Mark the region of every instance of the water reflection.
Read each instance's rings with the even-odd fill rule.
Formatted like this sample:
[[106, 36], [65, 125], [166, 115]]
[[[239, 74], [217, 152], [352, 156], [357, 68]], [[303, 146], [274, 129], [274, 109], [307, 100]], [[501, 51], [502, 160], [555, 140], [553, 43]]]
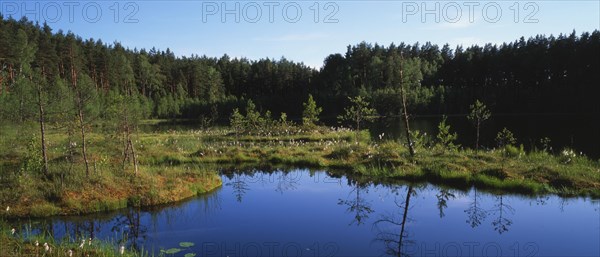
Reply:
[[514, 215], [515, 211], [514, 208], [509, 205], [507, 200], [505, 199], [503, 195], [498, 195], [500, 196], [496, 196], [496, 202], [493, 208], [489, 212], [490, 214], [498, 216], [492, 221], [492, 226], [493, 226], [495, 231], [496, 231], [500, 234], [507, 232], [512, 224], [512, 220], [507, 215]]
[[436, 195], [437, 201], [437, 207], [439, 211], [439, 217], [442, 218], [445, 216], [444, 210], [445, 208], [446, 210], [448, 201], [452, 199], [455, 199], [455, 194], [448, 189], [440, 189], [438, 194]]
[[292, 191], [297, 189], [300, 179], [301, 173], [297, 172], [291, 172], [281, 171], [277, 179], [277, 183], [276, 192], [278, 192], [282, 194], [287, 191]]
[[361, 182], [357, 180], [348, 180], [348, 186], [353, 187], [352, 191], [348, 195], [347, 199], [338, 199], [338, 205], [342, 205], [347, 206], [347, 212], [353, 214], [353, 218], [349, 225], [355, 224], [358, 226], [364, 224], [364, 220], [368, 218], [370, 214], [374, 212], [372, 207], [370, 201], [366, 200], [363, 194], [368, 194], [369, 183], [365, 182]]
[[147, 226], [141, 223], [141, 210], [137, 208], [131, 208], [122, 215], [116, 217], [112, 223], [113, 225], [111, 231], [117, 235], [116, 241], [120, 245], [128, 245], [132, 248], [137, 250], [141, 249], [140, 247], [147, 238]]
[[[485, 255], [480, 248], [490, 243], [503, 251], [503, 255], [514, 255], [513, 246], [516, 242], [521, 255], [532, 242], [539, 250], [539, 255], [598, 255], [597, 243], [600, 238], [600, 201], [583, 199], [566, 199], [553, 196], [520, 196], [508, 194], [493, 194], [473, 188], [466, 192], [424, 184], [395, 181], [372, 181], [359, 177], [336, 176], [321, 171], [273, 169], [262, 172], [254, 170], [227, 169], [222, 171], [223, 187], [209, 194], [176, 204], [146, 209], [128, 209], [116, 212], [77, 217], [65, 217], [25, 222], [32, 232], [52, 235], [59, 241], [79, 242], [83, 239], [109, 239], [116, 249], [121, 243], [129, 248], [150, 249], [157, 253], [162, 249], [177, 248], [180, 242], [193, 242], [198, 246], [189, 248], [186, 253], [195, 252], [197, 256], [256, 255], [245, 251], [257, 245], [280, 248], [260, 248], [262, 255], [273, 253], [282, 254], [284, 249], [298, 251], [304, 256], [323, 255], [326, 246], [335, 245], [336, 256], [371, 256], [384, 254], [394, 256], [445, 255], [460, 255], [442, 252], [445, 246], [479, 245], [479, 252], [472, 252], [472, 256]], [[462, 255], [470, 255], [470, 249], [463, 248]], [[217, 248], [207, 248], [203, 246], [211, 245]], [[235, 249], [237, 254], [228, 254]]]
[[479, 226], [486, 219], [487, 215], [487, 213], [485, 209], [480, 206], [481, 202], [480, 196], [479, 196], [477, 188], [473, 188], [473, 198], [468, 208], [464, 211], [467, 215], [467, 220], [466, 222], [473, 228], [475, 228]]
[[416, 197], [416, 192], [414, 189], [413, 185], [408, 185], [406, 192], [406, 198], [402, 201], [395, 200], [394, 202], [400, 211], [401, 215], [389, 214], [391, 215], [384, 215], [378, 220], [374, 222], [373, 226], [379, 231], [376, 236], [375, 240], [383, 242], [386, 254], [394, 256], [409, 256], [411, 255], [402, 249], [408, 244], [414, 244], [414, 242], [407, 240], [409, 234], [406, 230], [406, 225], [409, 220], [408, 215], [411, 197]]
[[238, 173], [234, 173], [231, 177], [227, 177], [230, 179], [230, 182], [224, 185], [229, 186], [233, 188], [233, 190], [236, 200], [241, 203], [243, 198], [243, 197], [249, 189], [247, 183], [243, 177], [243, 175]]

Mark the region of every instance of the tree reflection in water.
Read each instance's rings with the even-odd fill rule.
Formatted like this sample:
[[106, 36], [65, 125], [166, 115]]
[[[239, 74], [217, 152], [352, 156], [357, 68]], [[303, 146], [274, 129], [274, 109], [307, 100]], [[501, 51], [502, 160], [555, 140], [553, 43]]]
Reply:
[[400, 202], [396, 199], [395, 204], [402, 212], [401, 218], [394, 214], [384, 215], [372, 225], [379, 231], [375, 240], [383, 242], [385, 246], [385, 250], [386, 254], [394, 256], [409, 256], [406, 250], [405, 246], [413, 242], [407, 240], [409, 234], [406, 230], [406, 224], [412, 220], [408, 216], [408, 212], [410, 208], [410, 203], [411, 197], [416, 197], [416, 191], [412, 185], [409, 185], [404, 200]]
[[469, 205], [469, 207], [464, 211], [467, 215], [467, 220], [466, 222], [473, 228], [474, 228], [480, 225], [486, 219], [487, 215], [487, 214], [486, 210], [481, 207], [480, 204], [480, 195], [479, 197], [477, 188], [473, 188], [473, 199]]
[[502, 194], [496, 197], [496, 202], [493, 208], [488, 212], [493, 215], [497, 215], [497, 218], [492, 221], [492, 225], [494, 228], [494, 230], [501, 234], [508, 231], [513, 222], [506, 216], [510, 214], [514, 215], [515, 211], [508, 203]]
[[140, 209], [136, 208], [129, 208], [124, 214], [116, 217], [113, 223], [111, 231], [115, 233], [117, 236], [116, 240], [119, 245], [128, 245], [134, 249], [140, 249], [140, 247], [147, 238], [147, 227], [141, 224], [141, 213]]
[[439, 211], [439, 215], [441, 219], [445, 216], [444, 209], [446, 209], [448, 200], [453, 199], [457, 196], [448, 189], [440, 189], [438, 194], [436, 194], [437, 202], [437, 207]]
[[301, 173], [299, 172], [291, 172], [281, 171], [277, 181], [277, 186], [275, 191], [280, 193], [282, 194], [286, 191], [291, 191], [296, 190], [298, 185], [298, 181], [300, 180]]
[[230, 180], [231, 181], [225, 184], [225, 185], [231, 187], [235, 196], [236, 200], [241, 203], [243, 199], [243, 197], [249, 189], [248, 185], [245, 179], [245, 176], [237, 172], [236, 172], [231, 175], [232, 174], [227, 174], [227, 176]]
[[348, 206], [347, 213], [354, 213], [354, 218], [349, 225], [355, 224], [358, 226], [364, 224], [364, 219], [368, 219], [369, 215], [374, 211], [371, 206], [371, 203], [367, 201], [363, 195], [360, 194], [362, 190], [366, 195], [368, 192], [369, 182], [361, 182], [357, 180], [352, 180], [348, 179], [348, 185], [353, 187], [346, 200], [342, 199], [338, 199], [338, 205], [344, 205]]

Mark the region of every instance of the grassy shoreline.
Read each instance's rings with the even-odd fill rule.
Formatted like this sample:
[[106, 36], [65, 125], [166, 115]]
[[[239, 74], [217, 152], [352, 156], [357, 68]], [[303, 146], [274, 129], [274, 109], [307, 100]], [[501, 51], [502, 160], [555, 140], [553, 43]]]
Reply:
[[[460, 149], [451, 151], [438, 146], [418, 147], [416, 156], [412, 157], [403, 143], [393, 140], [372, 140], [367, 131], [356, 132], [346, 129], [316, 127], [309, 130], [297, 128], [293, 131], [273, 133], [269, 132], [236, 136], [230, 129], [217, 129], [137, 133], [135, 140], [139, 163], [139, 172], [136, 176], [131, 165], [122, 166], [122, 157], [119, 153], [119, 137], [99, 132], [89, 133], [90, 152], [94, 171], [86, 178], [81, 155], [70, 162], [65, 159], [66, 136], [58, 130], [48, 136], [51, 163], [49, 175], [23, 170], [23, 163], [28, 162], [30, 131], [24, 130], [0, 131], [1, 135], [16, 139], [0, 141], [0, 167], [2, 172], [0, 194], [0, 243], [0, 255], [19, 255], [41, 253], [41, 248], [35, 247], [33, 241], [39, 238], [12, 237], [7, 220], [62, 215], [75, 215], [114, 210], [129, 207], [147, 207], [173, 203], [214, 190], [222, 185], [218, 170], [233, 167], [237, 169], [248, 167], [298, 167], [326, 169], [334, 176], [350, 176], [356, 179], [371, 181], [429, 183], [461, 189], [475, 187], [487, 190], [533, 195], [546, 194], [600, 198], [600, 161], [590, 159], [582, 155], [565, 156], [552, 154], [541, 151], [511, 153], [504, 150], [482, 150]], [[121, 256], [115, 248], [116, 242], [98, 242], [86, 252], [93, 256]], [[55, 242], [51, 239], [40, 237], [41, 242], [54, 242], [55, 253], [47, 256], [61, 256], [70, 249], [77, 249], [77, 242]], [[127, 250], [124, 256], [151, 256], [148, 252]], [[3, 210], [10, 205], [10, 211]]]
[[[2, 173], [0, 195], [0, 216], [5, 218], [42, 217], [58, 215], [74, 215], [119, 209], [131, 206], [149, 206], [174, 202], [213, 190], [222, 185], [217, 170], [220, 166], [234, 165], [245, 166], [275, 165], [340, 170], [344, 173], [376, 179], [392, 179], [440, 184], [461, 188], [474, 186], [528, 194], [556, 194], [564, 196], [579, 196], [600, 197], [600, 162], [578, 155], [568, 158], [539, 151], [509, 155], [503, 150], [488, 150], [476, 152], [469, 149], [450, 151], [437, 147], [419, 147], [415, 157], [410, 156], [407, 149], [399, 142], [392, 140], [372, 140], [366, 130], [359, 133], [346, 129], [316, 127], [311, 129], [293, 128], [283, 133], [263, 132], [259, 134], [237, 136], [229, 130], [217, 128], [202, 130], [151, 132], [137, 133], [135, 140], [139, 162], [139, 174], [134, 175], [131, 165], [123, 167], [122, 157], [119, 153], [119, 137], [99, 132], [88, 133], [93, 171], [88, 178], [83, 170], [81, 157], [77, 155], [73, 162], [68, 162], [65, 157], [67, 138], [59, 129], [48, 135], [51, 172], [46, 176], [22, 170], [23, 163], [28, 161], [29, 152], [27, 131], [17, 130], [3, 131], [3, 135], [17, 140], [0, 142], [4, 150], [0, 153]], [[10, 211], [3, 210], [10, 205]]]
[[[556, 194], [562, 196], [586, 196], [596, 198], [600, 198], [600, 161], [592, 160], [582, 155], [565, 156], [552, 154], [542, 151], [525, 152], [520, 150], [515, 153], [495, 149], [475, 151], [470, 149], [463, 149], [448, 151], [437, 146], [417, 148], [417, 155], [411, 158], [406, 147], [399, 142], [390, 140], [371, 141], [366, 131], [361, 132], [357, 143], [355, 133], [347, 130], [337, 131], [318, 129], [304, 134], [243, 136], [236, 137], [227, 131], [210, 131], [207, 136], [200, 136], [202, 144], [191, 146], [187, 143], [182, 144], [179, 154], [150, 155], [148, 161], [172, 165], [199, 165], [212, 164], [216, 165], [275, 166], [288, 166], [318, 168], [339, 170], [343, 173], [368, 177], [372, 179], [394, 179], [418, 182], [428, 182], [462, 188], [474, 186], [526, 194]], [[173, 133], [169, 138], [186, 142], [193, 139], [184, 133]]]

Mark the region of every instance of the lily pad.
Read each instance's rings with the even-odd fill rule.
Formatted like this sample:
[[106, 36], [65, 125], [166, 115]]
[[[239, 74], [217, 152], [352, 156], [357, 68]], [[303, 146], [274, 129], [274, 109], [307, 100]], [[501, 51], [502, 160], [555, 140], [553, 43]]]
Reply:
[[195, 244], [191, 242], [180, 242], [179, 245], [181, 247], [187, 248], [190, 247], [194, 246]]
[[194, 253], [188, 253], [183, 256], [185, 257], [194, 257], [197, 255]]
[[163, 252], [166, 254], [175, 254], [180, 252], [181, 250], [182, 252], [182, 249], [176, 248], [170, 248], [172, 249], [162, 250], [160, 251]]

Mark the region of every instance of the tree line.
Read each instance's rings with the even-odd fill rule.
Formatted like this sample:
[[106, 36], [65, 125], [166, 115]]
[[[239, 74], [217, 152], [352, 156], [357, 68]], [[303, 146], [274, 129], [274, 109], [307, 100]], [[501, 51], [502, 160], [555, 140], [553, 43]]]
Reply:
[[[138, 111], [139, 118], [200, 118], [206, 121], [226, 120], [235, 108], [243, 108], [250, 99], [259, 111], [269, 110], [278, 118], [284, 112], [291, 119], [301, 121], [303, 104], [310, 93], [322, 108], [321, 119], [333, 120], [351, 104], [350, 98], [360, 96], [369, 100], [380, 115], [400, 115], [404, 97], [410, 113], [427, 114], [467, 113], [469, 104], [480, 98], [496, 113], [600, 113], [600, 109], [594, 98], [600, 91], [599, 87], [594, 85], [600, 78], [600, 31], [545, 36], [541, 35], [502, 44], [451, 48], [448, 44], [441, 46], [429, 43], [402, 44], [385, 46], [363, 42], [347, 48], [346, 53], [328, 55], [319, 70], [282, 58], [253, 60], [223, 56], [219, 58], [203, 56], [176, 57], [170, 49], [129, 49], [116, 42], [109, 44], [93, 39], [83, 39], [70, 32], [54, 31], [46, 24], [33, 23], [25, 18], [18, 20], [0, 17], [0, 104], [2, 120], [24, 121], [29, 119], [55, 121], [73, 118], [60, 110], [71, 109], [81, 124], [109, 119], [111, 107], [118, 102], [137, 105], [126, 107], [128, 111]], [[74, 106], [65, 106], [69, 102]]]

